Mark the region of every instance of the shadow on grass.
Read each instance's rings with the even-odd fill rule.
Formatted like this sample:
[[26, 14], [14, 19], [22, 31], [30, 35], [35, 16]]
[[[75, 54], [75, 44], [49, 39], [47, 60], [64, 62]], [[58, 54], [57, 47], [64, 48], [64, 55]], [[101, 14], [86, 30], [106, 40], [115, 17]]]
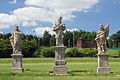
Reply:
[[[68, 71], [68, 73], [77, 72], [90, 72], [87, 70], [71, 70], [73, 71]], [[49, 73], [53, 73], [53, 71], [49, 71]]]
[[80, 76], [82, 75], [86, 75], [91, 72], [87, 70], [72, 70], [67, 73], [71, 75], [71, 76], [75, 76], [80, 75]]
[[72, 72], [90, 72], [87, 70], [71, 70], [73, 71], [69, 71]]

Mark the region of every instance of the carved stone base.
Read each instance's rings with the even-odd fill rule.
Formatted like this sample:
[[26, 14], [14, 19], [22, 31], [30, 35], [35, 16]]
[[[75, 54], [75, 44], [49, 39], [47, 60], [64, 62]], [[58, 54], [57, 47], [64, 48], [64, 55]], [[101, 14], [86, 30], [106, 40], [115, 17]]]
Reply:
[[14, 54], [10, 55], [12, 56], [12, 71], [15, 72], [23, 72], [24, 70], [22, 67], [22, 59], [23, 55], [21, 54]]
[[67, 61], [66, 63], [66, 60], [56, 60], [55, 63], [56, 67], [58, 65], [66, 65]]
[[66, 66], [55, 66], [54, 69], [53, 73], [56, 74], [67, 74], [68, 72], [67, 73], [68, 69]]
[[65, 59], [65, 52], [66, 46], [56, 46], [55, 49], [55, 65], [53, 71], [54, 74], [67, 74], [68, 72], [67, 73], [68, 67], [67, 69], [66, 63], [67, 63]]
[[110, 73], [110, 68], [108, 66], [108, 53], [100, 53], [96, 56], [98, 56], [98, 64], [97, 73]]
[[108, 67], [98, 67], [97, 69], [97, 73], [110, 73], [110, 68]]
[[12, 68], [12, 71], [15, 72], [24, 72], [24, 69], [22, 68]]

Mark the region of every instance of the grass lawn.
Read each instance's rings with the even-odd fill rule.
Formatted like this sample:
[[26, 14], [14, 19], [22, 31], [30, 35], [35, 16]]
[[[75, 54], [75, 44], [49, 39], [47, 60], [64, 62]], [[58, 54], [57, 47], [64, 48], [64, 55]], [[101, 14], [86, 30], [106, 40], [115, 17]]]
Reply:
[[66, 59], [68, 63], [67, 63], [69, 74], [67, 75], [58, 75], [50, 74], [50, 73], [53, 69], [54, 63], [53, 65], [54, 61], [54, 58], [24, 58], [23, 61], [23, 67], [25, 70], [25, 72], [19, 73], [11, 72], [11, 58], [4, 58], [0, 59], [0, 80], [120, 80], [120, 58], [109, 58], [109, 66], [111, 70], [110, 69], [111, 73], [109, 74], [96, 74], [97, 62], [97, 58], [68, 58]]

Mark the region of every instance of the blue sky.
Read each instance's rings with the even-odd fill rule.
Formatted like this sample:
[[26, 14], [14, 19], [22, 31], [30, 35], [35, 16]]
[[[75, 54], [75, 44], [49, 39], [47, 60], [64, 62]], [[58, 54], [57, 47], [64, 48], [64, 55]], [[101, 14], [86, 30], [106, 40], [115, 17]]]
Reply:
[[[0, 32], [7, 33], [11, 32], [13, 30], [13, 26], [16, 24], [20, 26], [20, 30], [24, 33], [27, 34], [31, 34], [38, 35], [38, 36], [43, 34], [44, 30], [49, 30], [52, 35], [53, 33], [51, 29], [51, 28], [53, 24], [52, 22], [54, 22], [58, 16], [63, 16], [64, 21], [62, 22], [65, 23], [68, 30], [75, 30], [80, 29], [88, 31], [98, 31], [99, 29], [99, 24], [104, 24], [105, 26], [108, 24], [110, 24], [110, 35], [114, 34], [115, 33], [119, 30], [120, 30], [120, 7], [120, 0], [60, 0], [40, 0], [0, 0]], [[32, 31], [35, 30], [35, 33]], [[72, 2], [73, 1], [75, 2]]]

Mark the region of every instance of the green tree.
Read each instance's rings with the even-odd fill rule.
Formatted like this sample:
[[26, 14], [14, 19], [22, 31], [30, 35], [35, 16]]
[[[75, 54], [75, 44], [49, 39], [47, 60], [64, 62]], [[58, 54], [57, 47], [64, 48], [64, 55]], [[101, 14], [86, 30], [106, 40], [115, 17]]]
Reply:
[[50, 39], [50, 43], [49, 41], [50, 46], [55, 46], [56, 42], [55, 35], [52, 35]]
[[78, 39], [81, 38], [88, 42], [90, 41], [95, 42], [96, 32], [89, 32], [82, 30], [78, 30], [80, 31], [74, 31], [72, 32], [73, 36], [73, 43], [75, 44]]
[[12, 51], [12, 47], [9, 40], [8, 39], [4, 40], [5, 39], [0, 39], [0, 57], [4, 58], [9, 57], [11, 57]]
[[120, 48], [120, 31], [116, 32], [118, 33], [112, 35], [109, 39], [108, 41], [109, 47], [118, 48]]
[[43, 35], [43, 46], [50, 46], [49, 41], [50, 43], [51, 33], [50, 35], [48, 31], [45, 31]]
[[64, 38], [63, 39], [64, 45], [68, 47], [72, 47], [73, 45], [73, 33], [69, 31], [66, 31], [64, 34]]
[[30, 41], [26, 39], [24, 39], [23, 42], [23, 53], [21, 53], [25, 56], [23, 57], [33, 57], [34, 52], [37, 50], [36, 40], [34, 39]]

